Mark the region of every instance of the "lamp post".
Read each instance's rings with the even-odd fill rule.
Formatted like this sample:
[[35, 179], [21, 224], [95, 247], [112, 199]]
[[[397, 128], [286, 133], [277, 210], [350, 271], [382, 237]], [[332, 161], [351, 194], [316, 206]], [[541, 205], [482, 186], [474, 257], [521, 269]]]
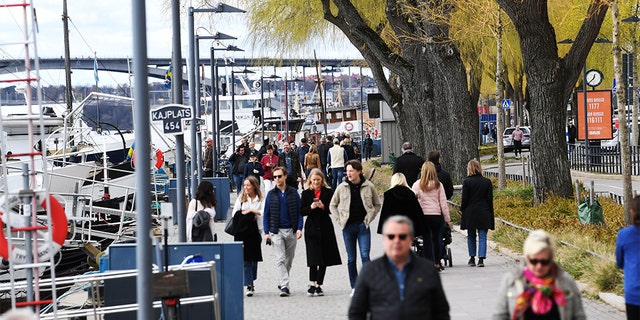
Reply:
[[[364, 111], [363, 90], [363, 80], [362, 67], [360, 67], [360, 106], [361, 128], [361, 155], [365, 154], [364, 146], [365, 134], [364, 120], [364, 116], [363, 109]], [[350, 75], [349, 80], [351, 77]]]
[[[586, 163], [587, 171], [589, 171], [591, 162], [590, 155], [590, 150], [588, 125], [588, 121], [587, 92], [587, 75], [586, 57], [583, 66], [583, 77], [582, 81], [583, 91], [583, 97], [584, 127], [584, 135], [586, 155], [587, 161]], [[612, 43], [607, 39], [597, 37], [594, 41], [594, 43]], [[570, 44], [575, 43], [573, 39], [568, 38], [557, 42], [560, 44]]]
[[[196, 72], [198, 61], [196, 58], [196, 51], [197, 41], [195, 37], [194, 16], [195, 13], [245, 13], [246, 11], [220, 2], [215, 8], [198, 8], [188, 7], [188, 25], [189, 57], [188, 61], [189, 85], [189, 98], [193, 116], [190, 129], [191, 133], [191, 188], [192, 198], [196, 194], [197, 186], [195, 182], [198, 163], [197, 159], [200, 151], [196, 149], [197, 142], [197, 137], [196, 130], [197, 126], [196, 122], [198, 118], [197, 107], [199, 101], [197, 91], [196, 83], [197, 79]], [[183, 230], [179, 228], [181, 232]]]
[[[195, 87], [200, 89], [200, 85], [199, 64], [200, 57], [199, 50], [199, 40], [236, 40], [237, 38], [217, 31], [214, 35], [204, 36], [196, 35], [195, 38], [195, 56], [197, 60], [195, 64], [197, 68], [194, 68], [196, 82]], [[198, 183], [200, 183], [202, 179], [202, 158], [200, 157], [200, 153], [198, 153]], [[202, 138], [199, 130], [196, 134], [196, 144], [197, 142], [196, 150], [201, 150], [201, 146]], [[215, 112], [212, 111], [212, 140], [213, 138], [213, 129], [215, 125]], [[195, 99], [198, 103], [199, 106], [200, 96], [200, 90], [197, 90], [197, 96]], [[213, 62], [214, 62], [212, 57], [211, 62], [212, 75], [213, 75]], [[218, 168], [214, 165], [213, 172]], [[213, 78], [212, 76], [212, 88], [213, 90]], [[202, 112], [198, 112], [197, 115], [199, 116]], [[212, 101], [212, 110], [214, 105]]]
[[232, 139], [232, 147], [235, 151], [235, 145], [236, 141], [235, 136], [235, 85], [235, 74], [252, 74], [256, 72], [250, 70], [245, 67], [244, 70], [243, 70], [239, 72], [231, 71], [231, 100], [232, 98], [231, 111], [232, 117], [231, 121]]
[[632, 48], [630, 63], [629, 61], [628, 66], [631, 65], [631, 61], [633, 61], [633, 68], [632, 75], [626, 74], [628, 79], [631, 75], [632, 85], [628, 87], [633, 93], [633, 99], [632, 106], [633, 104], [632, 115], [632, 143], [634, 146], [638, 145], [638, 136], [639, 132], [638, 121], [638, 98], [639, 92], [634, 89], [637, 84], [637, 79], [638, 77], [637, 68], [635, 64], [637, 55], [637, 43], [636, 38], [637, 24], [640, 20], [640, 17], [637, 16], [638, 6], [635, 6], [635, 15], [629, 17], [622, 20], [622, 22], [627, 23], [633, 23], [633, 28], [631, 32], [632, 42]]
[[[265, 128], [265, 121], [264, 106], [265, 102], [264, 95], [264, 79], [273, 80], [279, 79], [280, 77], [274, 74], [267, 77], [261, 76], [260, 82], [261, 94], [261, 103], [260, 101], [261, 109], [261, 131], [262, 141], [261, 141], [264, 145], [265, 136], [265, 132], [264, 134]], [[269, 99], [271, 98], [269, 93]]]
[[215, 57], [215, 51], [244, 51], [244, 50], [230, 44], [229, 46], [220, 48], [211, 47], [211, 58], [213, 89], [212, 114], [212, 134], [214, 134], [213, 155], [213, 166], [214, 174], [217, 172], [218, 168], [220, 145], [220, 129], [219, 125], [220, 117], [218, 83], [218, 68], [217, 61]]

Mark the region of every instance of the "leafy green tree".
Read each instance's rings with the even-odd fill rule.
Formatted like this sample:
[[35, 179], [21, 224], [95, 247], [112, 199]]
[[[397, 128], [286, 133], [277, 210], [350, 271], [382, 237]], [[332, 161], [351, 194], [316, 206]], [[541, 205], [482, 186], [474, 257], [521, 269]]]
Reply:
[[[449, 35], [449, 26], [447, 22], [454, 8], [443, 1], [426, 2], [422, 1], [390, 0], [386, 1], [366, 0], [351, 1], [341, 0], [299, 1], [277, 0], [263, 0], [248, 7], [251, 32], [257, 45], [277, 46], [281, 49], [301, 49], [313, 37], [331, 38], [331, 30], [339, 30], [360, 52], [370, 68], [379, 90], [396, 115], [403, 140], [413, 142], [417, 151], [424, 155], [434, 148], [442, 151], [445, 166], [451, 173], [455, 180], [460, 181], [466, 174], [467, 160], [478, 156], [477, 146], [478, 138], [476, 101], [471, 101], [467, 83], [467, 75], [458, 48]], [[390, 71], [388, 78], [384, 71]]]

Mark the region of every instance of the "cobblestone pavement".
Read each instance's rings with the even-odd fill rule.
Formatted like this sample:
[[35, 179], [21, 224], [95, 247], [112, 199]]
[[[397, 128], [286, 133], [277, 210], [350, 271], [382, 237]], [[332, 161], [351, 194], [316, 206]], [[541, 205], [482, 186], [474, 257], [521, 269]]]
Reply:
[[[253, 297], [244, 297], [244, 318], [248, 320], [257, 319], [345, 319], [350, 301], [350, 289], [346, 264], [347, 258], [340, 228], [334, 223], [343, 265], [328, 267], [323, 287], [324, 297], [308, 297], [306, 293], [308, 286], [308, 269], [306, 265], [306, 255], [304, 240], [300, 239], [297, 244], [296, 254], [291, 271], [291, 297], [278, 297], [273, 248], [263, 245], [263, 262], [259, 263], [257, 280], [255, 284], [256, 292]], [[453, 241], [451, 245], [453, 266], [440, 273], [450, 307], [451, 319], [461, 320], [466, 319], [490, 319], [497, 299], [497, 287], [504, 274], [521, 263], [512, 257], [493, 250], [489, 253], [484, 268], [471, 268], [466, 265], [467, 260], [466, 235], [453, 231]], [[588, 319], [604, 319], [611, 320], [626, 319], [624, 313], [605, 303], [582, 297]], [[373, 231], [371, 256], [372, 260], [383, 255], [382, 238]], [[220, 241], [232, 241], [231, 237], [223, 232], [224, 224], [219, 222], [216, 227]], [[377, 218], [372, 225], [371, 230], [377, 230]]]

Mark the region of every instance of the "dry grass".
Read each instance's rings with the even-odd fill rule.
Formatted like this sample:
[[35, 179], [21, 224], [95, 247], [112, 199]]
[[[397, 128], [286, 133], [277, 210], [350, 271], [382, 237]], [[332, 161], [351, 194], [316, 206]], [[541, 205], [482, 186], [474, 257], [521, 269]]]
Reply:
[[[494, 200], [495, 216], [527, 229], [543, 229], [553, 234], [558, 242], [557, 246], [556, 261], [560, 265], [577, 279], [586, 283], [599, 290], [622, 294], [622, 272], [615, 267], [615, 243], [618, 230], [624, 226], [623, 208], [608, 198], [600, 198], [606, 225], [602, 226], [580, 224], [578, 220], [577, 205], [576, 200], [552, 196], [547, 197], [546, 201], [537, 207], [533, 207], [533, 193], [531, 187], [523, 187], [521, 182], [509, 181], [505, 190], [497, 190], [497, 179], [491, 178], [494, 185]], [[490, 233], [491, 239], [500, 245], [516, 252], [520, 252], [528, 232], [496, 222], [496, 231]], [[375, 166], [376, 172], [372, 181], [381, 195], [388, 188], [393, 169], [389, 166], [381, 166], [374, 161], [364, 162], [366, 176]], [[461, 215], [457, 207], [450, 206], [452, 222], [459, 224]], [[451, 199], [455, 203], [460, 203], [460, 194]]]

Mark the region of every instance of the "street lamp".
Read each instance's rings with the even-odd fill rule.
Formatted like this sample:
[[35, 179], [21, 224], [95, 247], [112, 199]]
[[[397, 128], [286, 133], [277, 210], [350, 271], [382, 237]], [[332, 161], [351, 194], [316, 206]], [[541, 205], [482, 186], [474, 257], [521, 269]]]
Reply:
[[210, 47], [211, 55], [211, 62], [212, 70], [213, 92], [212, 109], [212, 136], [215, 132], [214, 139], [215, 142], [212, 149], [213, 153], [213, 168], [214, 174], [217, 172], [220, 147], [220, 127], [219, 125], [220, 117], [218, 83], [218, 68], [217, 61], [215, 58], [215, 51], [244, 51], [244, 50], [232, 45], [220, 48]]
[[[587, 100], [587, 75], [586, 57], [583, 66], [583, 77], [582, 81], [583, 91], [583, 98], [584, 126], [584, 130], [585, 146], [587, 162], [587, 171], [591, 170], [590, 169], [590, 165], [591, 161], [590, 156], [590, 146], [589, 142], [588, 129], [588, 120], [587, 113], [588, 115]], [[597, 37], [594, 41], [594, 43], [611, 43], [611, 41], [605, 38]], [[574, 43], [574, 39], [568, 38], [557, 42], [560, 44], [570, 44]]]
[[[197, 79], [196, 72], [198, 61], [196, 58], [196, 51], [197, 41], [195, 37], [194, 16], [195, 13], [244, 13], [247, 11], [222, 3], [218, 3], [218, 5], [212, 8], [198, 8], [188, 7], [188, 23], [189, 59], [188, 64], [189, 82], [188, 80], [190, 101], [193, 117], [190, 130], [191, 132], [191, 186], [192, 198], [197, 190], [196, 179], [196, 175], [198, 164], [199, 151], [196, 147], [198, 143], [196, 131], [197, 125], [196, 121], [199, 117], [197, 113], [197, 107], [199, 102], [196, 85]], [[182, 241], [183, 230], [179, 225], [180, 233], [179, 237]]]
[[[207, 36], [195, 35], [195, 56], [197, 60], [195, 64], [197, 68], [194, 68], [196, 82], [195, 85], [196, 88], [200, 88], [201, 82], [200, 84], [199, 64], [200, 60], [199, 47], [199, 40], [235, 40], [238, 38], [219, 32], [215, 32], [217, 33]], [[202, 160], [198, 152], [198, 168], [197, 166], [198, 174], [198, 183], [201, 182], [202, 176]], [[197, 142], [196, 150], [201, 150], [202, 137], [199, 130], [196, 134], [196, 144]], [[197, 105], [199, 106], [200, 98], [200, 90], [196, 90], [197, 96], [193, 99], [197, 101]], [[212, 110], [212, 118], [215, 119], [215, 114]], [[216, 122], [212, 122], [212, 129], [214, 126]], [[200, 112], [195, 113], [199, 116], [202, 113]], [[214, 173], [217, 168], [214, 166], [213, 171]], [[213, 62], [211, 65], [213, 71]], [[210, 32], [203, 28], [202, 29], [208, 32]]]
[[235, 74], [252, 74], [256, 72], [247, 69], [245, 65], [245, 69], [239, 72], [231, 71], [231, 98], [232, 102], [231, 105], [231, 117], [232, 143], [232, 147], [234, 151], [235, 149], [235, 141], [236, 143], [235, 134], [235, 80]]
[[[282, 78], [274, 74], [267, 77], [261, 76], [260, 82], [261, 94], [261, 103], [260, 101], [261, 109], [261, 129], [262, 141], [261, 141], [264, 145], [265, 136], [265, 132], [264, 134], [265, 128], [265, 121], [264, 106], [265, 102], [264, 95], [264, 81], [265, 79], [270, 80], [275, 80], [280, 78]], [[269, 99], [271, 98], [269, 93]]]
[[635, 66], [635, 62], [637, 55], [637, 45], [636, 36], [637, 24], [640, 20], [640, 17], [637, 16], [638, 7], [636, 5], [636, 15], [623, 19], [622, 22], [627, 23], [634, 23], [633, 28], [631, 32], [632, 42], [632, 47], [631, 58], [629, 58], [629, 62], [627, 64], [627, 69], [629, 70], [633, 60], [633, 72], [631, 76], [627, 71], [627, 80], [630, 76], [632, 80], [631, 86], [628, 86], [632, 92], [632, 98], [633, 100], [631, 104], [633, 105], [632, 114], [632, 141], [633, 145], [638, 145], [638, 136], [639, 132], [638, 121], [638, 96], [639, 92], [636, 91], [634, 87], [637, 85], [637, 70]]

